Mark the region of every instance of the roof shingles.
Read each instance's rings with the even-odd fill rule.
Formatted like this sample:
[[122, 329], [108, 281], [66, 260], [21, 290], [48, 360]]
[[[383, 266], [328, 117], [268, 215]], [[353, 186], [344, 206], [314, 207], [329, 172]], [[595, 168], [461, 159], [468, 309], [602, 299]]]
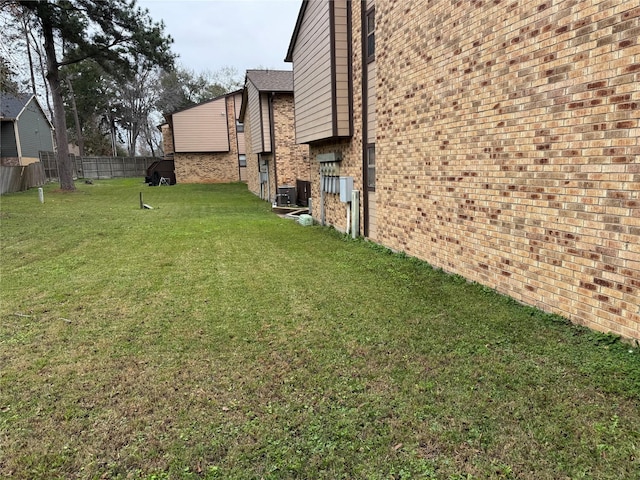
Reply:
[[29, 95], [20, 95], [16, 96], [4, 92], [0, 94], [0, 118], [7, 120], [15, 120], [25, 106], [32, 97]]
[[259, 91], [268, 92], [293, 92], [293, 71], [269, 70], [247, 70], [246, 74], [247, 80], [252, 82]]

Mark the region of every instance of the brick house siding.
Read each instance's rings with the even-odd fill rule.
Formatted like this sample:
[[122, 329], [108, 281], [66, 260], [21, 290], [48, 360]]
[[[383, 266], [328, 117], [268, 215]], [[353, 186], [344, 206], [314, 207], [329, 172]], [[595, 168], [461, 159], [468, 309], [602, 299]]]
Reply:
[[[351, 176], [354, 180], [354, 189], [362, 191], [362, 156], [361, 142], [356, 141], [342, 140], [343, 141], [321, 142], [314, 143], [310, 147], [310, 158], [315, 158], [320, 154], [337, 152], [341, 154], [343, 159], [340, 163], [340, 176]], [[324, 193], [324, 224], [329, 225], [342, 232], [346, 232], [347, 222], [347, 217], [345, 204], [341, 202], [338, 194]], [[311, 192], [312, 204], [312, 215], [316, 221], [322, 222], [321, 212], [320, 173], [317, 164], [312, 170]], [[362, 214], [362, 203], [361, 205], [361, 216]]]
[[160, 128], [162, 135], [162, 143], [164, 156], [173, 156], [174, 152], [173, 139], [173, 134], [170, 125], [167, 123], [165, 123], [160, 126]]
[[294, 119], [294, 107], [292, 94], [276, 94], [273, 101], [274, 119], [274, 133], [276, 162], [278, 186], [287, 185], [296, 185], [296, 179], [310, 181], [311, 169], [307, 145], [296, 144], [295, 140]]
[[[635, 0], [468, 2], [413, 0], [410, 10], [402, 1], [376, 0], [376, 12], [376, 231], [372, 240], [488, 286], [516, 299], [597, 330], [640, 340], [640, 18], [640, 8]], [[310, 145], [310, 158], [331, 151], [342, 151], [341, 175], [354, 175], [355, 188], [362, 189], [362, 93], [361, 2], [351, 2], [354, 134], [351, 139], [321, 141]], [[346, 214], [336, 195], [324, 195], [326, 221], [343, 230]], [[317, 163], [313, 175], [314, 218], [319, 216], [319, 176]]]
[[239, 175], [237, 154], [230, 153], [226, 154], [214, 153], [175, 153], [174, 160], [176, 179], [176, 183], [227, 183], [240, 181]]

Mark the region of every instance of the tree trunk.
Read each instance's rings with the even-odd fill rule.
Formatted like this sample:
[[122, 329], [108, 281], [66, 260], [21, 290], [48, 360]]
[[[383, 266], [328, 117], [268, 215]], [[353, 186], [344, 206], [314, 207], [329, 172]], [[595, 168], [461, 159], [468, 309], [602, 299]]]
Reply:
[[52, 26], [48, 21], [43, 21], [43, 32], [45, 41], [44, 45], [47, 65], [47, 80], [50, 86], [54, 112], [53, 124], [54, 122], [56, 141], [59, 179], [61, 189], [67, 191], [75, 191], [75, 185], [73, 179], [73, 172], [74, 168], [69, 155], [67, 130], [58, 64], [55, 49], [53, 30]]
[[137, 144], [137, 140], [140, 134], [139, 127], [136, 121], [131, 126], [129, 133], [129, 156], [134, 157], [136, 156]]
[[136, 140], [134, 136], [135, 134], [134, 132], [135, 126], [133, 122], [131, 122], [129, 131], [128, 132], [128, 154], [131, 158], [135, 156], [135, 144]]
[[31, 46], [29, 37], [28, 33], [26, 16], [23, 16], [22, 20], [23, 22], [23, 28], [25, 39], [29, 64], [30, 75], [32, 91], [34, 96], [38, 95], [37, 94], [35, 80], [34, 68], [32, 56], [31, 51]]
[[39, 70], [45, 90], [45, 94], [48, 112], [51, 119], [54, 119], [54, 114], [50, 99], [50, 95], [48, 83], [46, 79], [46, 69], [42, 59], [44, 55], [40, 46], [32, 31], [30, 31], [30, 36], [33, 43], [33, 46], [38, 59], [39, 65], [40, 66]]
[[77, 143], [79, 151], [79, 156], [84, 158], [84, 140], [78, 113], [75, 97], [75, 94], [73, 88], [72, 83], [69, 77], [66, 77], [66, 82], [68, 86], [70, 95], [71, 104], [73, 112], [75, 124], [77, 139]]
[[151, 132], [151, 128], [148, 123], [149, 121], [148, 119], [147, 122], [145, 129], [145, 134], [150, 150], [152, 157], [156, 157], [155, 149], [153, 139], [153, 135]]

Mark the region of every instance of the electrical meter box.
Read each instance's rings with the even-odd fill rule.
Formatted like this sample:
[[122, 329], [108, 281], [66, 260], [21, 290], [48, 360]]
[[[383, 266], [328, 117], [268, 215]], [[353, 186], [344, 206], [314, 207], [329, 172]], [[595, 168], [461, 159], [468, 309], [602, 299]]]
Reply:
[[347, 203], [351, 202], [352, 193], [353, 189], [353, 177], [344, 177], [340, 176], [339, 179], [339, 186], [340, 202]]

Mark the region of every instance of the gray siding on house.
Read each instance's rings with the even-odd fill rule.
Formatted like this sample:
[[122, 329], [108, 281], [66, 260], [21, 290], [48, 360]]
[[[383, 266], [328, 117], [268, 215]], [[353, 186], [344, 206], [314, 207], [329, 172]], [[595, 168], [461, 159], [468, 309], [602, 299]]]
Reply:
[[18, 129], [21, 151], [21, 155], [23, 159], [39, 160], [39, 151], [53, 151], [53, 144], [50, 124], [32, 98], [26, 106], [24, 110], [21, 114], [18, 121]]
[[331, 54], [330, 0], [309, 0], [300, 28], [292, 58], [294, 66], [295, 108], [295, 121], [296, 139], [298, 143], [305, 143], [326, 138], [333, 137], [332, 73]]
[[18, 153], [14, 129], [14, 123], [11, 121], [2, 121], [0, 128], [0, 157], [11, 157], [18, 158]]
[[215, 100], [173, 114], [174, 151], [178, 153], [201, 152], [226, 152], [230, 151], [226, 104], [226, 98], [222, 97]]

